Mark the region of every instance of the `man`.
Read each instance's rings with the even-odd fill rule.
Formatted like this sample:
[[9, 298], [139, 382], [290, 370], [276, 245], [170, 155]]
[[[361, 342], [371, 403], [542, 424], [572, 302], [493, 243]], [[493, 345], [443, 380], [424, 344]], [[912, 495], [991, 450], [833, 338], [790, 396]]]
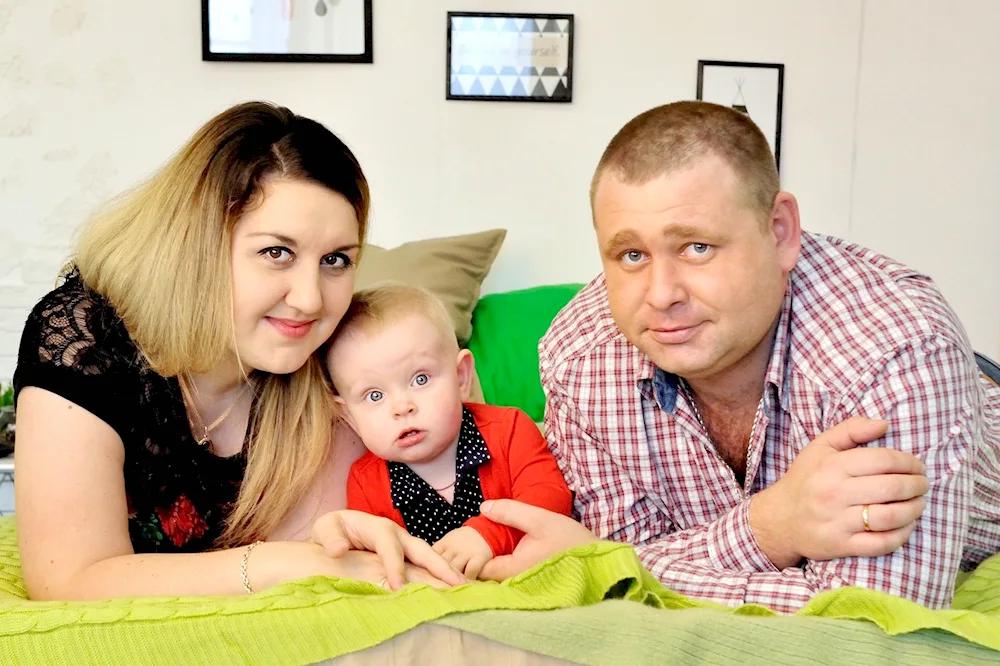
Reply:
[[[851, 584], [880, 590], [935, 608], [948, 607], [960, 562], [967, 569], [1000, 549], [1000, 391], [979, 374], [963, 327], [929, 278], [864, 248], [801, 231], [796, 198], [779, 190], [777, 171], [766, 138], [745, 114], [709, 103], [682, 102], [653, 109], [633, 119], [613, 139], [598, 164], [591, 188], [592, 210], [604, 271], [561, 312], [540, 344], [541, 375], [547, 398], [546, 435], [573, 492], [580, 522], [599, 538], [632, 543], [644, 564], [667, 586], [681, 593], [730, 605], [755, 602], [785, 613], [797, 610], [818, 592]], [[558, 548], [588, 540], [583, 529], [500, 502], [485, 508], [492, 519], [517, 523], [528, 532], [521, 552], [485, 573], [507, 574]]]

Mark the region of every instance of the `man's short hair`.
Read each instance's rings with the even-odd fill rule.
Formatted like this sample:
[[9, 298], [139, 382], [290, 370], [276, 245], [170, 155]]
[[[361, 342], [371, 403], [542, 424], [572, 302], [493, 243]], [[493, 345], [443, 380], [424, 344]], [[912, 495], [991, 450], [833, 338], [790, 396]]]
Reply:
[[743, 184], [746, 203], [764, 219], [768, 218], [780, 188], [778, 173], [773, 154], [765, 136], [749, 116], [732, 108], [701, 101], [682, 101], [653, 108], [633, 118], [613, 138], [603, 153], [592, 180], [590, 195], [592, 206], [599, 182], [605, 174], [610, 174], [625, 184], [641, 185], [661, 176], [670, 174], [690, 166], [703, 157], [714, 155], [725, 161]]

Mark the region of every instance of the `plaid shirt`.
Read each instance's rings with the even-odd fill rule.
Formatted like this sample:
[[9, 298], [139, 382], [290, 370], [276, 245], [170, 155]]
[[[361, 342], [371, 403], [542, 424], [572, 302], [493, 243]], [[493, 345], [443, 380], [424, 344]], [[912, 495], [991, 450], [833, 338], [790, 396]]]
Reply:
[[[683, 594], [732, 606], [756, 602], [782, 612], [794, 612], [820, 591], [849, 585], [885, 591], [933, 608], [949, 607], [958, 566], [969, 568], [1000, 549], [1000, 389], [978, 373], [964, 329], [930, 279], [872, 251], [831, 238], [804, 233], [799, 263], [790, 275], [765, 380], [762, 419], [748, 450], [746, 480], [742, 486], [715, 450], [673, 375], [664, 372], [622, 336], [611, 317], [603, 275], [594, 280], [558, 315], [539, 345], [541, 376], [547, 399], [545, 422], [549, 444], [575, 496], [575, 512], [580, 521], [601, 538], [633, 544], [645, 566], [667, 586]], [[805, 445], [821, 433], [853, 415], [889, 419], [889, 434], [875, 445], [911, 452], [926, 463], [930, 485], [926, 508], [908, 542], [889, 556], [807, 562], [778, 571], [760, 548], [748, 524], [749, 497], [779, 480]]]

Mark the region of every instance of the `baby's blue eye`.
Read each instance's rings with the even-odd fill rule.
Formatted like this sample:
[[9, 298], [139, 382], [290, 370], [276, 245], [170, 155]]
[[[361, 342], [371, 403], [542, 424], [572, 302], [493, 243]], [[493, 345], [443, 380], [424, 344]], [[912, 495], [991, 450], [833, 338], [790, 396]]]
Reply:
[[377, 390], [375, 391], [371, 391], [365, 396], [365, 400], [369, 402], [377, 402], [381, 400], [384, 396], [382, 392]]
[[418, 386], [422, 386], [426, 385], [429, 381], [428, 375], [422, 373], [415, 376], [413, 380], [414, 385]]

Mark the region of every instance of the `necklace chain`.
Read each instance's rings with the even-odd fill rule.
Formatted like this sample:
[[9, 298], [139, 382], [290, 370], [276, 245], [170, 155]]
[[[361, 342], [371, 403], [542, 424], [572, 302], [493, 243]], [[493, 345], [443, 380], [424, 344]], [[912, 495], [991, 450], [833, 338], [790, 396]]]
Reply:
[[210, 448], [212, 444], [210, 433], [220, 425], [232, 412], [246, 390], [247, 383], [224, 412], [210, 424], [206, 425], [198, 409], [190, 390], [189, 383], [184, 375], [178, 375], [178, 383], [181, 390], [182, 398], [190, 410], [188, 417], [189, 424], [193, 435], [197, 425], [201, 426], [203, 433], [202, 437], [195, 437], [198, 444]]

